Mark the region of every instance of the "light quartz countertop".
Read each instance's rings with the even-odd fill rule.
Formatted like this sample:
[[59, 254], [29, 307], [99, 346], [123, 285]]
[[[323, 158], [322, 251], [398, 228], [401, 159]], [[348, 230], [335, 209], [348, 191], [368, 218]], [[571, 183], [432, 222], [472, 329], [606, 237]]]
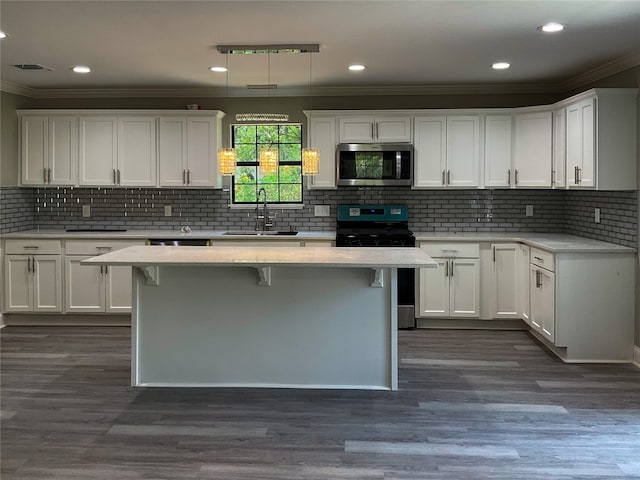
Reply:
[[568, 234], [512, 232], [499, 233], [480, 233], [476, 232], [460, 233], [424, 232], [414, 232], [417, 241], [439, 241], [448, 242], [453, 241], [476, 242], [519, 242], [554, 253], [635, 253], [636, 249], [601, 241]]
[[393, 247], [376, 249], [352, 247], [336, 248], [302, 248], [291, 249], [251, 247], [182, 247], [160, 246], [133, 246], [81, 261], [85, 264], [125, 266], [226, 266], [275, 267], [279, 266], [294, 267], [344, 267], [367, 268], [436, 268], [438, 264], [420, 249], [403, 247]]
[[[63, 230], [49, 230], [39, 229], [3, 234], [1, 238], [10, 239], [85, 239], [89, 240], [124, 239], [191, 239], [234, 240], [240, 241], [254, 239], [262, 241], [306, 241], [316, 240], [335, 241], [336, 231], [301, 231], [296, 235], [226, 235], [224, 230], [195, 230], [187, 234], [176, 230], [129, 230], [125, 232], [106, 232], [102, 231], [82, 232], [67, 232]], [[448, 242], [453, 241], [476, 242], [519, 242], [554, 253], [635, 253], [636, 249], [573, 235], [552, 233], [502, 232], [489, 232], [485, 233], [471, 232], [452, 233], [440, 232], [424, 232], [414, 231], [416, 241], [437, 241]]]

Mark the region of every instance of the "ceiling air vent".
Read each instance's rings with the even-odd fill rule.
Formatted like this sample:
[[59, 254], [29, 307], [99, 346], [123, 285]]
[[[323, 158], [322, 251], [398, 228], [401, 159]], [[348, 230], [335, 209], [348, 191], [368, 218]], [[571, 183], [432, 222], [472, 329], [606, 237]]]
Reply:
[[38, 70], [53, 71], [53, 68], [38, 64], [16, 64], [15, 67], [22, 70]]

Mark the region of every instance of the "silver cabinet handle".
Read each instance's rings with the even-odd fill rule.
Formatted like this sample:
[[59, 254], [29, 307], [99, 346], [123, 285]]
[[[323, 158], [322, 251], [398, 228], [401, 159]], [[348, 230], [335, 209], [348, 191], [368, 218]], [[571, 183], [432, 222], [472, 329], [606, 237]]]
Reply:
[[578, 183], [578, 166], [575, 166], [574, 169], [574, 184], [577, 185]]
[[51, 183], [51, 168], [48, 168], [48, 183]]
[[454, 275], [454, 260], [451, 260], [450, 275], [450, 277], [453, 277]]
[[31, 272], [31, 257], [28, 257], [27, 262], [28, 260], [27, 267], [27, 271], [30, 272]]
[[578, 184], [581, 184], [582, 180], [582, 174], [581, 171], [583, 170], [579, 167], [577, 167], [577, 172], [578, 176], [577, 181], [578, 179]]
[[511, 169], [509, 169], [508, 172], [508, 186], [512, 185], [511, 184]]
[[444, 169], [442, 172], [442, 184], [443, 186], [446, 185], [446, 172]]
[[36, 249], [35, 250], [39, 249], [39, 246], [27, 245], [22, 247], [24, 248], [22, 249], [28, 249], [32, 250]]
[[35, 273], [36, 271], [36, 262], [34, 257], [32, 257], [32, 272]]
[[190, 185], [191, 183], [191, 174], [189, 169], [187, 169], [187, 185]]
[[379, 137], [379, 125], [376, 121], [375, 127], [376, 131], [375, 132], [376, 139], [380, 138]]
[[117, 184], [120, 185], [121, 181], [121, 174], [120, 169], [117, 169]]
[[447, 170], [447, 185], [450, 185], [451, 183], [451, 174], [450, 170]]
[[116, 178], [116, 169], [113, 169], [113, 183], [115, 184], [117, 183]]
[[536, 272], [536, 288], [541, 288], [542, 284], [541, 279], [541, 272], [542, 271], [538, 270]]
[[519, 173], [517, 169], [515, 169], [515, 184], [517, 187], [519, 180]]
[[496, 247], [494, 246], [492, 248], [493, 260], [494, 264], [496, 261]]
[[555, 170], [552, 170], [551, 173], [551, 185], [554, 185], [555, 183]]
[[109, 251], [113, 248], [110, 246], [96, 246], [95, 248], [98, 250], [109, 250]]
[[543, 262], [543, 259], [541, 257], [535, 256], [534, 255], [534, 259], [539, 260], [537, 261]]
[[186, 185], [186, 171], [187, 170], [183, 169], [183, 185]]
[[449, 275], [449, 260], [447, 260], [445, 264], [445, 277], [448, 277]]

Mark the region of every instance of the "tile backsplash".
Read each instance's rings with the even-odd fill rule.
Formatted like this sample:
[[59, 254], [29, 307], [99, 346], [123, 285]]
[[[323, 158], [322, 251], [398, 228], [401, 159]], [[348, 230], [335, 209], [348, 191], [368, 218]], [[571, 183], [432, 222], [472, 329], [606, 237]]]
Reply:
[[[410, 229], [423, 232], [564, 232], [637, 248], [638, 218], [638, 200], [636, 191], [611, 192], [546, 190], [412, 190], [408, 188], [353, 188], [333, 190], [304, 190], [304, 208], [283, 209], [271, 204], [269, 210], [276, 214], [275, 228], [285, 229], [291, 225], [300, 230], [335, 230], [335, 207], [340, 204], [383, 203], [408, 204], [410, 213]], [[195, 230], [252, 229], [255, 221], [253, 209], [229, 208], [229, 193], [222, 190], [161, 189], [153, 188], [25, 188], [5, 187], [0, 190], [1, 221], [0, 232], [6, 232], [36, 228], [49, 229], [54, 228], [105, 227], [135, 229], [160, 229], [173, 230], [188, 224]], [[329, 205], [331, 213], [329, 217], [314, 217], [314, 205]], [[601, 208], [601, 223], [594, 223], [594, 208]], [[82, 205], [90, 205], [91, 217], [82, 217]], [[172, 216], [164, 216], [164, 206], [171, 206]], [[532, 205], [534, 215], [526, 216], [526, 205]]]

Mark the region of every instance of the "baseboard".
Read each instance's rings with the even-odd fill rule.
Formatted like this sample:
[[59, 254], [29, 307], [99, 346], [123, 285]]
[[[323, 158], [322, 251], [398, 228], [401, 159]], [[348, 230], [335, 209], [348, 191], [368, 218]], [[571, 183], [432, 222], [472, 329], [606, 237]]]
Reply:
[[416, 318], [416, 328], [437, 329], [460, 329], [499, 330], [528, 330], [527, 325], [520, 319], [493, 319], [489, 320], [481, 319], [449, 318]]
[[637, 367], [640, 368], [640, 346], [634, 346], [633, 364]]
[[108, 314], [102, 315], [80, 314], [22, 314], [4, 313], [2, 318], [4, 325], [11, 326], [131, 326], [131, 314]]

